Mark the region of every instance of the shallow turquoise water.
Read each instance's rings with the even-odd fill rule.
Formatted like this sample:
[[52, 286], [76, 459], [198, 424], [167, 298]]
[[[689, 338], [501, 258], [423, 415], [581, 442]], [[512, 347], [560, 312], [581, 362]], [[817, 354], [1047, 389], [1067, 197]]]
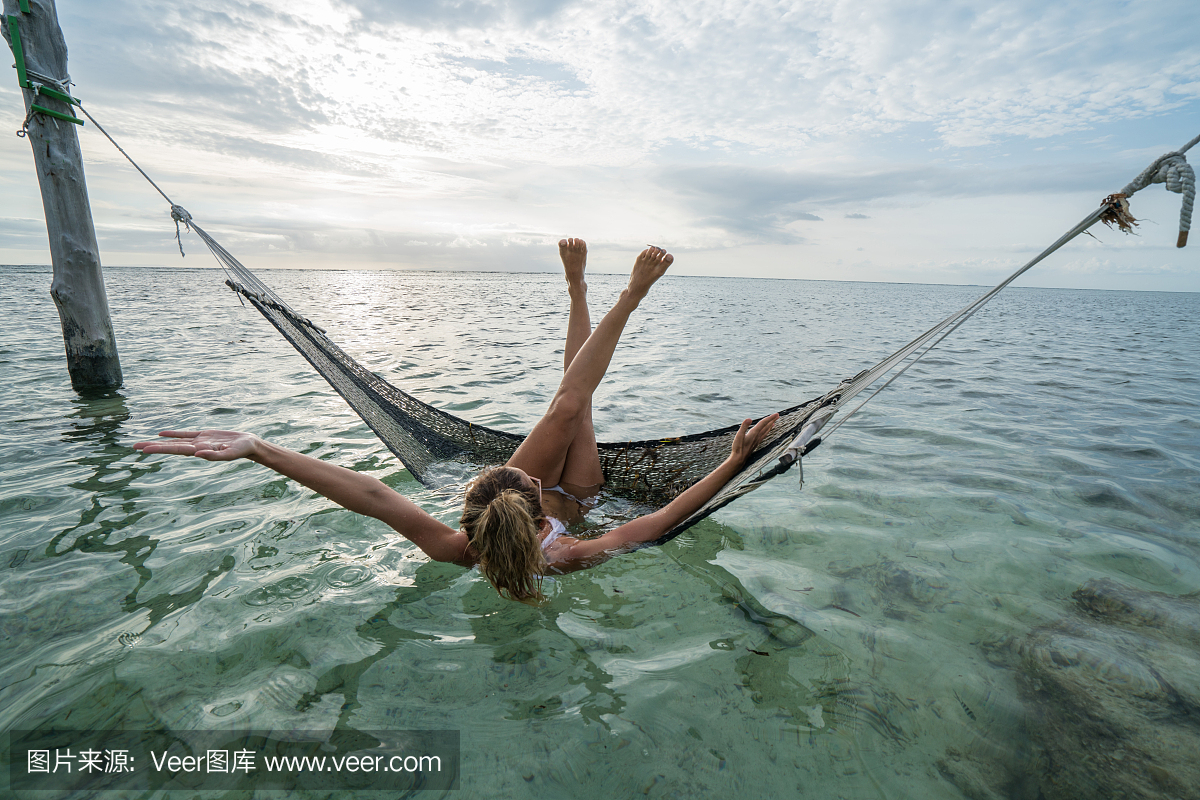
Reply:
[[[105, 274], [127, 383], [117, 395], [85, 400], [70, 390], [46, 269], [6, 267], [0, 301], [11, 310], [0, 351], [3, 431], [0, 435], [0, 731], [53, 726], [76, 729], [456, 729], [462, 734], [461, 797], [651, 796], [906, 797], [1023, 796], [1012, 781], [1047, 770], [1045, 713], [1032, 674], [1047, 636], [1070, 628], [1084, 650], [1109, 636], [1110, 622], [1083, 614], [1072, 595], [1097, 578], [1183, 600], [1182, 611], [1144, 636], [1141, 661], [1128, 641], [1092, 656], [1048, 656], [1074, 677], [1134, 687], [1147, 666], [1186, 704], [1200, 701], [1200, 629], [1185, 596], [1200, 589], [1200, 393], [1200, 295], [1010, 289], [807, 458], [803, 491], [792, 472], [672, 541], [554, 581], [549, 602], [538, 608], [500, 600], [478, 573], [431, 562], [385, 525], [355, 516], [253, 464], [224, 465], [136, 454], [130, 445], [166, 427], [247, 429], [309, 454], [374, 474], [453, 524], [459, 487], [423, 490], [303, 360], [209, 270], [111, 269]], [[667, 277], [631, 322], [594, 407], [601, 440], [683, 434], [721, 426], [823, 393], [981, 293], [981, 288]], [[558, 381], [566, 306], [561, 278], [547, 275], [267, 271], [262, 278], [368, 367], [432, 404], [481, 423], [524, 432], [541, 414]], [[590, 278], [594, 320], [620, 291], [619, 276]]]

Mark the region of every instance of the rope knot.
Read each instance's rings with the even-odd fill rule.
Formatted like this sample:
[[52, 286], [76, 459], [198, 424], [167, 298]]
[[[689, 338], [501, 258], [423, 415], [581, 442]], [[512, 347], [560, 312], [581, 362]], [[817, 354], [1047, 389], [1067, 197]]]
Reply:
[[179, 244], [181, 258], [186, 256], [183, 250], [182, 245], [180, 226], [181, 221], [189, 231], [191, 230], [190, 223], [192, 218], [189, 212], [181, 206], [172, 203], [171, 208], [171, 218], [175, 221], [176, 229], [176, 239]]
[[1156, 183], [1164, 183], [1168, 190], [1183, 195], [1180, 218], [1179, 236], [1177, 242], [1177, 247], [1184, 247], [1187, 241], [1195, 198], [1195, 172], [1181, 152], [1164, 158], [1151, 182]]
[[[1181, 150], [1161, 156], [1121, 191], [1126, 197], [1153, 183], [1164, 183], [1168, 191], [1183, 194], [1177, 247], [1184, 247], [1187, 241], [1195, 198], [1195, 175], [1193, 169], [1187, 162]], [[1127, 229], [1122, 225], [1122, 230]]]
[[1193, 169], [1187, 162], [1185, 157], [1181, 154], [1176, 153], [1168, 156], [1161, 162], [1157, 171], [1149, 183], [1164, 183], [1169, 191], [1182, 194], [1186, 191], [1186, 187], [1190, 184], [1194, 187], [1195, 178]]

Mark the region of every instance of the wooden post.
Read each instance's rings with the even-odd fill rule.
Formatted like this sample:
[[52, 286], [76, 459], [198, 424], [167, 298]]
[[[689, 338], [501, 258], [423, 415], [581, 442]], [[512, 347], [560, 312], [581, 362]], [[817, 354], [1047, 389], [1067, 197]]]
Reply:
[[[43, 202], [53, 269], [51, 293], [59, 312], [71, 382], [75, 390], [114, 388], [121, 386], [122, 376], [103, 279], [96, 237], [87, 194], [82, 157], [74, 124], [37, 112], [29, 119], [27, 137], [31, 144]], [[3, 32], [18, 59], [12, 33], [16, 28], [25, 69], [60, 81], [67, 77], [67, 47], [58, 22], [54, 0], [3, 0], [5, 17]], [[22, 85], [26, 114], [33, 103], [59, 113], [73, 116], [71, 105]], [[32, 74], [27, 81], [39, 81]]]

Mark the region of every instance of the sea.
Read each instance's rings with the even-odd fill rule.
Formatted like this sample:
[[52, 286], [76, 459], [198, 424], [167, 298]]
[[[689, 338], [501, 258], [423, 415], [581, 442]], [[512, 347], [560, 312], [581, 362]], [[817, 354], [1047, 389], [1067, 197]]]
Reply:
[[[462, 482], [422, 487], [294, 349], [211, 269], [107, 268], [104, 275], [125, 381], [117, 392], [81, 394], [71, 390], [47, 266], [3, 266], [0, 284], [0, 642], [0, 788], [16, 797], [225, 797], [626, 798], [989, 798], [1200, 797], [1200, 725], [1200, 294], [1011, 287], [851, 417], [795, 468], [671, 540], [547, 582], [542, 604], [502, 600], [476, 570], [432, 562], [395, 529], [349, 512], [256, 464], [140, 454], [132, 446], [164, 429], [237, 429], [378, 478], [452, 526], [458, 522]], [[726, 426], [822, 395], [983, 293], [986, 287], [666, 276], [633, 315], [593, 405], [600, 441], [670, 437]], [[559, 274], [265, 270], [259, 276], [370, 371], [428, 403], [476, 423], [526, 433], [545, 410], [560, 378], [568, 296]], [[342, 759], [338, 769], [307, 762], [267, 769], [263, 755], [293, 746]], [[593, 323], [619, 295], [622, 275], [588, 276]], [[439, 768], [406, 769], [421, 748], [438, 749]], [[200, 760], [152, 768], [168, 751]], [[384, 753], [385, 759], [345, 761], [352, 752]], [[250, 760], [221, 770], [220, 752]], [[105, 754], [84, 771], [85, 753]]]

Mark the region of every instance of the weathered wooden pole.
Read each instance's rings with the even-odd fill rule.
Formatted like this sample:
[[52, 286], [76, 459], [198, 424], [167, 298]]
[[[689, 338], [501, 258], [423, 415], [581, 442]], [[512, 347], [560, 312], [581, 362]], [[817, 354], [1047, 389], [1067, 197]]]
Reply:
[[82, 157], [74, 123], [64, 118], [74, 116], [67, 92], [67, 47], [58, 22], [54, 0], [4, 0], [3, 34], [12, 49], [27, 114], [27, 137], [31, 145], [42, 196], [53, 269], [51, 292], [59, 313], [71, 382], [76, 390], [120, 387], [122, 376], [102, 273], [97, 241], [87, 193]]

